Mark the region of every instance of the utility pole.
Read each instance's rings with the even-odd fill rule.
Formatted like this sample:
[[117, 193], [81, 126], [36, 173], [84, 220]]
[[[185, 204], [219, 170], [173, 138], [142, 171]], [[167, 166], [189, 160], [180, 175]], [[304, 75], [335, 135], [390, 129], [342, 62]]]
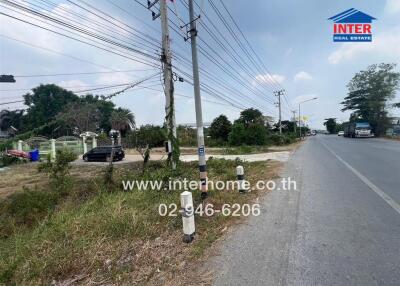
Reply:
[[296, 110], [292, 110], [293, 116], [294, 130], [295, 135], [297, 133], [296, 126], [297, 122], [296, 121]]
[[160, 3], [160, 11], [157, 16], [153, 11], [153, 20], [157, 19], [160, 15], [161, 22], [162, 38], [162, 50], [161, 59], [164, 77], [164, 89], [166, 100], [165, 110], [166, 112], [167, 136], [168, 140], [167, 146], [168, 156], [168, 161], [171, 163], [172, 169], [176, 170], [176, 166], [179, 160], [179, 147], [177, 143], [177, 137], [175, 115], [174, 94], [174, 84], [172, 70], [170, 42], [167, 10], [167, 0], [156, 0], [153, 2], [148, 1], [148, 7], [149, 9], [158, 2]]
[[197, 37], [196, 20], [194, 15], [194, 11], [193, 0], [189, 0], [190, 31], [189, 29], [190, 34], [192, 55], [193, 77], [196, 115], [197, 137], [198, 148], [199, 164], [200, 177], [201, 187], [201, 198], [205, 200], [208, 196], [207, 175], [206, 158], [205, 154], [204, 133], [203, 128], [202, 109], [201, 102], [200, 85], [198, 65], [197, 45], [196, 38]]
[[301, 104], [314, 100], [318, 99], [316, 98], [318, 97], [313, 97], [315, 98], [308, 99], [301, 102], [299, 102], [298, 112], [299, 116], [299, 120], [298, 118], [299, 124], [299, 131], [300, 139], [302, 138], [302, 134], [301, 119]]
[[302, 138], [302, 134], [301, 119], [301, 108], [300, 110], [301, 103], [299, 103], [299, 108], [298, 112], [299, 116], [298, 120], [299, 124], [299, 136], [301, 140]]
[[281, 117], [281, 95], [283, 94], [284, 90], [278, 90], [280, 91], [276, 91], [275, 94], [278, 98], [278, 102], [279, 114], [279, 133], [282, 134], [282, 130]]

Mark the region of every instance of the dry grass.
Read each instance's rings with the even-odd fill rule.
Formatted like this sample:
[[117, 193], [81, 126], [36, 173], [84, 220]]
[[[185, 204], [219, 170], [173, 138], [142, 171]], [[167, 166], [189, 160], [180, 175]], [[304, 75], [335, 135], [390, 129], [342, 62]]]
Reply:
[[[46, 188], [49, 183], [49, 179], [46, 173], [39, 173], [37, 169], [38, 163], [27, 163], [25, 164], [12, 165], [5, 170], [0, 173], [1, 178], [0, 185], [0, 199], [3, 199], [13, 193], [21, 190], [24, 188], [28, 187], [32, 189], [39, 189]], [[102, 169], [96, 166], [90, 165], [85, 166], [79, 165], [74, 165], [71, 170], [71, 174], [75, 179], [80, 180], [84, 180], [95, 176], [101, 173]]]
[[[118, 187], [112, 192], [102, 192], [84, 201], [76, 200], [59, 206], [56, 212], [49, 216], [33, 229], [18, 231], [11, 237], [0, 241], [0, 284], [2, 276], [17, 284], [32, 285], [40, 285], [52, 283], [58, 285], [210, 285], [212, 281], [212, 273], [200, 273], [200, 266], [213, 251], [214, 242], [225, 235], [232, 226], [243, 221], [244, 217], [225, 217], [220, 214], [209, 217], [196, 217], [196, 239], [189, 245], [182, 242], [181, 217], [159, 217], [157, 210], [159, 203], [175, 203], [179, 205], [179, 192], [121, 192]], [[281, 164], [272, 160], [267, 162], [245, 163], [246, 177], [250, 182], [275, 178], [279, 175]], [[212, 203], [216, 208], [224, 203], [248, 203], [263, 195], [264, 191], [241, 194], [235, 191], [212, 191], [206, 203]], [[160, 178], [167, 175], [157, 165], [143, 176], [138, 164], [126, 164], [118, 167], [115, 175], [116, 179]], [[234, 170], [236, 162], [222, 160], [212, 160], [209, 164], [209, 178], [215, 180], [235, 180]], [[79, 183], [78, 187], [85, 189], [85, 185], [101, 185], [95, 178], [99, 168], [91, 166], [74, 166], [72, 173]], [[197, 163], [184, 164], [180, 177], [197, 178]], [[194, 197], [196, 206], [200, 201], [198, 192]], [[16, 171], [24, 171], [26, 166], [17, 166]], [[13, 177], [28, 182], [27, 178], [15, 176]], [[14, 182], [9, 178], [8, 183]]]

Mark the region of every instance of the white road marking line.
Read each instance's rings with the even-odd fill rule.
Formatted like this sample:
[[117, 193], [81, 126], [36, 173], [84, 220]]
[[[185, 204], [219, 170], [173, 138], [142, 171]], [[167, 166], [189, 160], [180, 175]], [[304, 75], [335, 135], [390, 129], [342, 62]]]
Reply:
[[396, 202], [388, 195], [383, 191], [375, 185], [363, 175], [359, 172], [353, 167], [345, 161], [324, 143], [321, 141], [319, 142], [330, 152], [342, 163], [349, 169], [362, 181], [372, 190], [379, 196], [396, 211], [400, 214], [400, 205]]

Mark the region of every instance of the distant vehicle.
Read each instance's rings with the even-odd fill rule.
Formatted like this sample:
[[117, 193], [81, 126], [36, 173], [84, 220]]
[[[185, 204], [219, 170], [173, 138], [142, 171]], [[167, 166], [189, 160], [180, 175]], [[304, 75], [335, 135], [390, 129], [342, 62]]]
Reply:
[[[112, 146], [103, 146], [101, 147], [96, 147], [84, 154], [82, 158], [85, 162], [92, 161], [105, 161], [109, 162], [111, 160], [111, 156]], [[125, 154], [121, 146], [114, 146], [114, 152], [113, 161], [121, 161], [125, 156]]]
[[312, 137], [313, 136], [317, 135], [317, 131], [316, 130], [312, 130], [311, 133]]
[[344, 136], [344, 131], [339, 131], [337, 135], [340, 136]]
[[370, 124], [367, 122], [347, 122], [343, 124], [344, 132], [344, 137], [359, 138], [369, 138], [374, 136], [372, 132]]

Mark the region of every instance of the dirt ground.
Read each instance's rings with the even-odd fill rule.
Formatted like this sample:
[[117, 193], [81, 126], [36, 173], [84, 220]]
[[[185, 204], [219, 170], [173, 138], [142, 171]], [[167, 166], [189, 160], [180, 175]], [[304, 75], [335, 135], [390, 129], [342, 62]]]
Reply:
[[[38, 163], [26, 163], [24, 164], [14, 165], [6, 168], [0, 172], [0, 198], [4, 198], [13, 193], [21, 190], [25, 187], [33, 188], [46, 186], [49, 182], [47, 174], [38, 172]], [[84, 178], [93, 176], [99, 173], [102, 169], [92, 165], [85, 166], [73, 166], [71, 170], [71, 175], [76, 178]]]

